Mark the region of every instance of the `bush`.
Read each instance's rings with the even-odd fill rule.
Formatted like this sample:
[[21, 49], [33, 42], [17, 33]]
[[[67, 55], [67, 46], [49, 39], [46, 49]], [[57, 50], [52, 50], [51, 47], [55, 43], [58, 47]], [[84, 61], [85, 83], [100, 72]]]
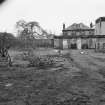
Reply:
[[29, 66], [34, 67], [45, 67], [52, 66], [54, 63], [54, 61], [52, 57], [51, 56], [47, 56], [43, 55], [42, 57], [42, 55], [40, 56], [36, 55], [31, 52], [26, 53], [23, 57], [23, 60], [28, 61], [29, 61]]
[[29, 57], [28, 60], [30, 62], [30, 66], [35, 67], [46, 67], [51, 66], [55, 63], [54, 62], [50, 57], [43, 56], [39, 57], [41, 56], [32, 56], [34, 57]]

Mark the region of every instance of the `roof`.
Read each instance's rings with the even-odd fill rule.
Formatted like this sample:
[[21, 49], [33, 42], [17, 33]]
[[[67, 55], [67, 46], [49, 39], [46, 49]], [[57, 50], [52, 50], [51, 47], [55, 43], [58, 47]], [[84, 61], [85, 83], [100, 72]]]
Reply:
[[78, 23], [75, 23], [65, 29], [66, 30], [89, 30], [90, 28], [82, 23], [76, 24]]
[[105, 21], [105, 17], [98, 17], [100, 18], [96, 19], [96, 23], [99, 23], [101, 21]]

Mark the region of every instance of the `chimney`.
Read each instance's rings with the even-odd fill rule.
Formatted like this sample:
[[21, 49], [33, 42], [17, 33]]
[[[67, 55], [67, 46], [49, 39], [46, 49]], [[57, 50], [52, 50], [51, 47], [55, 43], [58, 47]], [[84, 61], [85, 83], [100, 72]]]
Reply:
[[93, 28], [93, 23], [91, 21], [90, 25], [90, 28]]
[[63, 30], [65, 30], [65, 24], [63, 22]]

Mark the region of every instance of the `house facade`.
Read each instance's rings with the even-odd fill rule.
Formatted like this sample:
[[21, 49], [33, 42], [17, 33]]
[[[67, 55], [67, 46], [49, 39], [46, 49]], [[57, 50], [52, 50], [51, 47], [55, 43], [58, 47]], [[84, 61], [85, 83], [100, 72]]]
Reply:
[[82, 23], [76, 24], [78, 23], [75, 23], [70, 26], [66, 28], [64, 23], [63, 26], [63, 31], [62, 29], [63, 35], [72, 35], [70, 36], [75, 35], [75, 36], [84, 35], [94, 35], [94, 29], [87, 26]]
[[71, 49], [77, 49], [92, 48], [96, 49], [101, 50], [105, 49], [105, 17], [98, 17], [100, 18], [96, 19], [94, 27], [95, 28], [91, 27], [93, 25], [90, 25], [90, 27], [87, 26], [82, 23], [76, 24], [78, 23], [75, 23], [68, 27], [67, 26], [66, 28], [64, 23], [63, 26], [62, 35], [58, 36], [54, 36], [54, 39], [59, 40], [57, 41], [58, 43], [58, 47], [61, 49], [66, 49], [64, 48]]
[[[94, 35], [94, 28], [91, 28], [87, 26], [82, 23], [76, 24], [78, 23], [75, 23], [70, 26], [66, 28], [64, 23], [63, 26], [63, 31], [62, 29], [63, 36], [69, 36], [67, 37], [71, 36], [70, 40], [68, 37], [65, 41], [66, 45], [66, 47], [63, 43], [63, 48], [76, 49], [88, 48], [92, 48], [94, 46], [92, 42], [93, 42], [91, 38], [82, 38], [80, 37], [85, 36]], [[67, 44], [66, 42], [67, 40]]]

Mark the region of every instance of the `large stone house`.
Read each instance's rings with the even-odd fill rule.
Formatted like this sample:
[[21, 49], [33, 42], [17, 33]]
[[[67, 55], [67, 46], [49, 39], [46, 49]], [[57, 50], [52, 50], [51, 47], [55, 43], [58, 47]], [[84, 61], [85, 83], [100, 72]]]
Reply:
[[63, 24], [63, 31], [62, 29], [63, 35], [73, 35], [77, 36], [82, 35], [94, 35], [94, 29], [87, 26], [82, 23], [76, 24], [78, 23], [75, 23], [70, 26], [66, 28], [65, 29], [65, 24]]
[[65, 49], [65, 48], [69, 49], [67, 48], [74, 49], [72, 48], [79, 49], [90, 48], [94, 48], [100, 50], [98, 49], [103, 49], [101, 50], [105, 49], [105, 17], [101, 17], [97, 19], [96, 19], [94, 27], [91, 27], [92, 25], [89, 27], [83, 24], [84, 23], [78, 23], [80, 24], [75, 23], [68, 27], [67, 26], [66, 28], [64, 23], [63, 26], [62, 35], [58, 36], [54, 36], [54, 38], [56, 41], [57, 42], [58, 42], [57, 46], [61, 49]]
[[[76, 49], [77, 47], [77, 49], [86, 48], [92, 48], [93, 47], [93, 43], [91, 42], [93, 42], [91, 38], [82, 38], [82, 36], [87, 36], [94, 35], [94, 28], [91, 28], [87, 26], [82, 23], [76, 24], [78, 23], [75, 23], [70, 26], [66, 28], [65, 25], [66, 24], [63, 24], [63, 28], [62, 32], [64, 37], [66, 36], [67, 37], [68, 35], [68, 38], [63, 40], [63, 48], [72, 48]], [[72, 38], [69, 38], [70, 37]]]

